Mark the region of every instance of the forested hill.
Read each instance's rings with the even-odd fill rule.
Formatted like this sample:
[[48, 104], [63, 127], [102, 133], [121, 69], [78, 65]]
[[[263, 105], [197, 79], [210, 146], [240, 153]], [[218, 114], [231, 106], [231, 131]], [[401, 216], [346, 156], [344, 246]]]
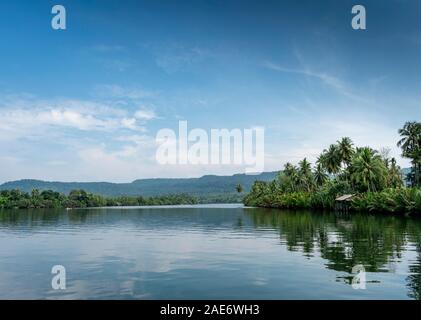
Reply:
[[21, 180], [9, 182], [0, 185], [0, 190], [9, 189], [18, 189], [22, 191], [29, 192], [34, 189], [45, 190], [51, 190], [67, 194], [72, 190], [77, 189], [82, 189], [89, 192], [106, 196], [152, 196], [185, 193], [196, 196], [200, 199], [211, 201], [214, 200], [235, 200], [239, 196], [235, 189], [238, 184], [241, 184], [245, 192], [249, 192], [252, 184], [255, 180], [270, 181], [276, 177], [277, 172], [266, 172], [259, 175], [253, 175], [237, 174], [230, 176], [222, 176], [208, 175], [198, 178], [160, 179], [142, 179], [136, 180], [130, 183], [86, 182], [51, 182], [36, 180]]

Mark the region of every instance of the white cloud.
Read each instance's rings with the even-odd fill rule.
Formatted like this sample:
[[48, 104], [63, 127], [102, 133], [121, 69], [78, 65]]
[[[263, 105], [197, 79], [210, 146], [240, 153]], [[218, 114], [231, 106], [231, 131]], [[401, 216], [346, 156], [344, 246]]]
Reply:
[[312, 71], [308, 69], [296, 69], [286, 68], [270, 62], [266, 62], [262, 65], [267, 68], [273, 70], [288, 73], [294, 73], [317, 78], [321, 80], [325, 83], [335, 88], [342, 89], [344, 86], [343, 82], [339, 79], [338, 78], [333, 76], [326, 73], [319, 73]]
[[65, 108], [55, 108], [48, 107], [44, 108], [29, 108], [15, 109], [11, 108], [3, 109], [0, 108], [0, 116], [2, 120], [0, 127], [1, 139], [9, 139], [18, 138], [26, 135], [46, 133], [50, 130], [62, 128], [66, 128], [84, 131], [107, 131], [114, 130], [119, 128], [118, 120], [114, 118], [100, 118], [99, 116], [84, 112]]
[[134, 118], [123, 118], [121, 121], [121, 125], [125, 128], [135, 131], [145, 131], [145, 128], [137, 124], [137, 120]]
[[267, 61], [263, 63], [263, 67], [272, 70], [285, 73], [290, 73], [297, 74], [318, 79], [323, 83], [330, 87], [340, 94], [349, 98], [357, 100], [362, 100], [362, 98], [351, 91], [348, 85], [343, 81], [337, 77], [325, 72], [317, 72], [309, 68], [296, 69], [284, 67], [271, 62]]
[[[66, 126], [76, 128], [82, 130], [90, 130], [103, 129], [108, 128], [109, 122], [96, 118], [89, 114], [84, 114], [77, 111], [66, 109], [51, 109], [46, 111], [40, 111], [37, 113], [33, 114], [32, 124], [37, 125], [47, 125]], [[26, 111], [20, 111], [22, 115]]]
[[136, 135], [129, 135], [121, 136], [116, 138], [117, 141], [121, 141], [134, 143], [136, 145], [140, 146], [155, 147], [157, 143], [154, 137], [153, 137], [146, 135], [140, 135], [134, 134]]
[[[129, 115], [127, 110], [117, 108], [111, 104], [105, 104], [95, 101], [61, 99], [43, 100], [25, 96], [0, 96], [0, 140], [7, 140], [14, 139], [35, 134], [39, 135], [43, 133], [50, 134], [52, 130], [62, 130], [66, 128], [74, 130], [85, 131], [101, 131], [110, 132], [125, 129], [136, 131], [145, 131], [144, 127], [139, 125], [136, 117]], [[144, 114], [150, 117], [153, 114]]]
[[154, 111], [152, 110], [144, 109], [140, 109], [134, 114], [135, 118], [143, 120], [151, 120], [156, 118], [156, 115]]
[[144, 93], [113, 86], [113, 95], [121, 97], [117, 104], [114, 100], [103, 102], [99, 99], [94, 100], [54, 99], [42, 99], [29, 95], [0, 95], [0, 161], [0, 165], [9, 168], [0, 175], [0, 181], [28, 178], [63, 180], [102, 180], [107, 179], [119, 181], [148, 175], [148, 173], [157, 171], [152, 169], [155, 165], [155, 138], [145, 135], [139, 135], [139, 132], [146, 132], [145, 122], [156, 117], [155, 112], [147, 108], [143, 107], [135, 112], [131, 111], [135, 105], [120, 107], [121, 101], [132, 103], [130, 99], [140, 97]]

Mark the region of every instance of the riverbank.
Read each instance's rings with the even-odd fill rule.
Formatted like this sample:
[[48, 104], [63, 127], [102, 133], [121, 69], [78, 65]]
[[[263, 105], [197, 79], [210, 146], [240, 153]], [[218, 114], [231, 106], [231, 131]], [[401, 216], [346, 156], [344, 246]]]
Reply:
[[200, 203], [196, 197], [186, 194], [182, 194], [148, 197], [139, 196], [135, 197], [131, 196], [109, 197], [89, 193], [83, 190], [72, 190], [68, 195], [50, 190], [41, 191], [34, 189], [31, 193], [23, 192], [19, 190], [4, 190], [0, 191], [0, 208], [9, 209], [51, 208], [80, 208], [103, 207], [130, 206], [143, 206], [166, 205], [188, 205]]
[[[249, 206], [284, 209], [308, 209], [335, 210], [337, 202], [336, 199], [340, 194], [335, 192], [332, 188], [325, 188], [312, 192], [294, 192], [288, 193], [272, 192], [270, 185], [260, 185], [260, 193], [253, 192], [247, 195], [244, 200], [244, 205]], [[361, 211], [421, 215], [421, 188], [405, 188], [392, 188], [386, 189], [380, 192], [372, 192], [358, 193], [354, 195], [347, 205], [347, 210], [352, 211]]]

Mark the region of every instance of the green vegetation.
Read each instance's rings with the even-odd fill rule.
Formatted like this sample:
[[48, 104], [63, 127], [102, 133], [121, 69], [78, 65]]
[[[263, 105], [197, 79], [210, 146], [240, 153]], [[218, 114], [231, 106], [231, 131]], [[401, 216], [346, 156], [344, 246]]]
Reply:
[[329, 146], [318, 158], [314, 169], [305, 157], [297, 166], [287, 163], [276, 179], [271, 182], [255, 181], [251, 191], [244, 199], [244, 203], [249, 206], [284, 208], [310, 208], [330, 210], [335, 208], [335, 200], [339, 195], [350, 194], [356, 195], [350, 203], [350, 210], [367, 210], [379, 212], [404, 213], [421, 213], [421, 123], [415, 122], [407, 122], [399, 132], [401, 138], [397, 145], [402, 148], [402, 156], [411, 159], [412, 167], [406, 179], [408, 187], [405, 186], [401, 171], [394, 158], [390, 158], [388, 150], [377, 151], [369, 147], [354, 147], [352, 140], [346, 137]]
[[29, 193], [14, 189], [15, 190], [4, 190], [0, 191], [0, 208], [17, 208], [21, 209], [34, 208], [60, 208], [64, 207], [69, 208], [101, 207], [106, 206], [128, 206], [151, 205], [167, 205], [190, 204], [195, 204], [199, 201], [194, 197], [185, 194], [160, 196], [152, 197], [141, 197], [143, 196], [133, 197], [124, 196], [118, 197], [105, 197], [89, 193], [83, 190], [73, 190], [67, 195], [57, 192], [49, 190], [40, 191], [36, 189]]
[[402, 155], [407, 158], [411, 159], [412, 166], [410, 174], [408, 176], [410, 183], [414, 186], [419, 186], [421, 183], [421, 123], [417, 122], [407, 122], [402, 129], [399, 130], [399, 134], [403, 137], [399, 140], [397, 145], [402, 148]]

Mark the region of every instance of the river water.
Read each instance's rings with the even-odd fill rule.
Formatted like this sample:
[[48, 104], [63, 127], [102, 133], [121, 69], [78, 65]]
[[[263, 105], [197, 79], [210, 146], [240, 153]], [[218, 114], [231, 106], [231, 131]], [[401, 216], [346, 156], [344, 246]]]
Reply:
[[[304, 211], [286, 211], [265, 209], [245, 208], [240, 205], [199, 205], [193, 206], [136, 207], [65, 210], [0, 210], [0, 299], [421, 299], [421, 223], [419, 219], [367, 214], [339, 214]], [[54, 290], [52, 269], [56, 264], [65, 267], [65, 290]]]

